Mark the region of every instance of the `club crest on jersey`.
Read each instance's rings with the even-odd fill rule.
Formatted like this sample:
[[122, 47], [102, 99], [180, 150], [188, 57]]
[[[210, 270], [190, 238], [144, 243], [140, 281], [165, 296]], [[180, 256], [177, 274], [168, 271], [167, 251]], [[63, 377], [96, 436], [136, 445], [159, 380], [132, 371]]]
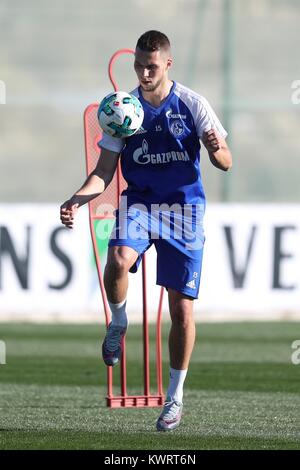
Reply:
[[181, 137], [184, 132], [184, 127], [183, 122], [179, 120], [176, 120], [172, 122], [170, 126], [170, 131], [173, 135], [176, 138]]

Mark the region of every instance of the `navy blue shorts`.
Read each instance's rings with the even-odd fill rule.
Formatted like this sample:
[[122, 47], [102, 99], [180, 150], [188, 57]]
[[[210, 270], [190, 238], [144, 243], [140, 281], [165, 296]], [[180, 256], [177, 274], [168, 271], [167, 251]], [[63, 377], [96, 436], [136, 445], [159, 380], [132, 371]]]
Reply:
[[201, 274], [203, 251], [205, 239], [202, 223], [202, 217], [196, 217], [194, 212], [186, 214], [176, 212], [160, 210], [145, 210], [145, 206], [135, 205], [122, 210], [121, 208], [115, 212], [116, 219], [109, 242], [109, 247], [116, 246], [127, 246], [133, 248], [139, 255], [129, 272], [136, 272], [141, 261], [142, 256], [154, 243], [157, 253], [157, 276], [156, 283], [167, 288], [171, 288], [193, 298], [198, 298]]

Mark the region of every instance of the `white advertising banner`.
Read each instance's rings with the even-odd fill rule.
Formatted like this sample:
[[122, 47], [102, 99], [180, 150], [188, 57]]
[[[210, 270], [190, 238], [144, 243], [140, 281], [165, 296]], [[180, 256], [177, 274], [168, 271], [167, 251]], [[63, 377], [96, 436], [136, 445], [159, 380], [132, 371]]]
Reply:
[[216, 319], [220, 317], [228, 319], [300, 319], [300, 205], [258, 204], [215, 204], [209, 206], [206, 212], [205, 221], [206, 242], [203, 265], [203, 273], [199, 309], [210, 311], [212, 316]]
[[0, 204], [0, 320], [29, 320], [38, 321], [57, 320], [76, 321], [77, 313], [85, 310], [88, 296], [89, 279], [91, 274], [89, 254], [90, 254], [90, 239], [88, 229], [87, 211], [81, 211], [78, 218], [79, 229], [73, 231], [66, 229], [60, 224], [59, 213], [59, 205], [49, 204]]
[[[204, 224], [206, 238], [199, 299], [195, 303], [195, 315], [197, 321], [300, 319], [300, 205], [260, 204], [208, 204]], [[69, 230], [60, 225], [58, 204], [0, 204], [0, 321], [79, 322], [104, 321], [103, 307], [92, 249], [87, 208], [80, 208], [74, 230]], [[156, 252], [152, 246], [147, 257], [147, 294], [150, 319], [154, 320], [158, 305], [160, 288], [155, 285], [156, 267]], [[140, 268], [138, 274], [130, 274], [130, 285], [128, 299], [128, 310], [130, 321], [140, 321], [142, 317], [142, 281]], [[168, 315], [167, 295], [165, 294], [164, 315]]]

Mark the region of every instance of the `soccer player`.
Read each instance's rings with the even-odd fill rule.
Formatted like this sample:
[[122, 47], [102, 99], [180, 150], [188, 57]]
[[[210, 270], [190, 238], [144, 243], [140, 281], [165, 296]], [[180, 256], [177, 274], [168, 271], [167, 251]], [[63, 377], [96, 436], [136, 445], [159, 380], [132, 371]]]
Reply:
[[140, 85], [132, 92], [141, 102], [145, 113], [142, 128], [134, 135], [126, 139], [114, 138], [104, 134], [100, 142], [101, 154], [95, 169], [78, 191], [61, 206], [61, 222], [72, 229], [78, 207], [101, 194], [107, 187], [112, 179], [120, 157], [123, 176], [129, 185], [122, 194], [120, 206], [116, 214], [116, 223], [109, 242], [108, 256], [104, 276], [104, 283], [112, 315], [102, 347], [103, 358], [106, 365], [113, 366], [119, 362], [121, 354], [121, 341], [126, 332], [128, 324], [126, 308], [126, 299], [128, 284], [128, 271], [136, 272], [144, 252], [154, 243], [157, 253], [157, 284], [167, 288], [171, 321], [169, 337], [170, 379], [164, 406], [157, 422], [157, 431], [174, 430], [180, 423], [182, 412], [183, 388], [195, 340], [195, 324], [193, 316], [193, 301], [198, 297], [204, 241], [202, 222], [205, 206], [205, 197], [200, 174], [200, 139], [207, 149], [211, 163], [219, 169], [226, 171], [232, 166], [232, 157], [225, 140], [227, 134], [207, 100], [193, 91], [178, 83], [169, 79], [168, 73], [172, 63], [170, 43], [165, 34], [153, 30], [145, 33], [139, 38], [136, 46], [134, 67]]

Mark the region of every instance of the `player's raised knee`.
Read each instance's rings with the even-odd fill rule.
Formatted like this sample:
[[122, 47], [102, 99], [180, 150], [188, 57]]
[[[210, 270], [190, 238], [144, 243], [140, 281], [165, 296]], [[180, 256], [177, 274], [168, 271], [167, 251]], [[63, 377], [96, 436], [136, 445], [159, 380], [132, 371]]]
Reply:
[[126, 274], [129, 270], [132, 264], [132, 260], [130, 255], [129, 257], [126, 253], [115, 250], [112, 256], [110, 257], [109, 262], [109, 266], [117, 275], [121, 275]]

